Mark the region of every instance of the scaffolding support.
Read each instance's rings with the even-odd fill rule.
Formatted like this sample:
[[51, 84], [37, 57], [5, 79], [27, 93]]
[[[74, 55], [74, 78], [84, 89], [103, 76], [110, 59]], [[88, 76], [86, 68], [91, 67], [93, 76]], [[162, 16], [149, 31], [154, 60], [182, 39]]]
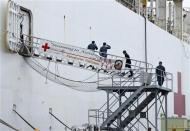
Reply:
[[168, 103], [167, 105], [167, 94], [165, 94], [165, 131], [168, 131], [168, 125], [167, 127], [168, 123], [167, 120], [168, 116], [167, 107]]

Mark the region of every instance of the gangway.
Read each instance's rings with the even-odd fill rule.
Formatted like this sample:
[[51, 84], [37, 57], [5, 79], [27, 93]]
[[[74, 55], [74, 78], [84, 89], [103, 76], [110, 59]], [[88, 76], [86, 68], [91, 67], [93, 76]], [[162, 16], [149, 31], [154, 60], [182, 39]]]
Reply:
[[40, 130], [36, 128], [31, 124], [21, 115], [16, 111], [16, 106], [17, 105], [13, 104], [13, 112], [15, 112], [25, 123], [35, 131], [40, 131]]
[[[40, 43], [34, 42], [36, 46], [29, 46], [30, 41], [24, 40], [25, 45], [27, 50], [29, 54], [27, 55], [25, 51], [23, 55], [19, 50], [14, 50], [18, 52], [19, 52], [20, 55], [28, 56], [30, 56], [30, 58], [26, 57], [24, 58], [27, 63], [35, 70], [43, 76], [52, 81], [56, 83], [70, 87], [76, 89], [86, 91], [97, 91], [97, 85], [98, 81], [106, 81], [112, 78], [110, 77], [116, 75], [120, 75], [123, 73], [122, 69], [124, 68], [126, 59], [123, 57], [118, 56], [110, 54], [108, 54], [108, 58], [106, 59], [99, 56], [99, 52], [86, 49], [69, 45], [66, 45], [67, 48], [72, 48], [72, 50], [76, 50], [81, 52], [85, 52], [89, 54], [91, 54], [92, 55], [87, 57], [84, 53], [81, 57], [75, 52], [72, 53], [64, 52], [64, 56], [62, 51], [60, 51], [56, 52], [56, 56], [51, 53], [43, 52], [39, 53], [41, 49]], [[50, 62], [55, 64], [61, 64], [64, 66], [71, 66], [79, 69], [86, 70], [91, 72], [100, 73], [107, 76], [111, 76], [100, 79], [91, 81], [80, 81], [72, 80], [60, 75], [55, 72], [52, 72], [47, 66], [47, 68], [41, 65], [39, 61], [35, 60], [37, 59], [41, 59], [39, 60], [47, 61], [49, 67]], [[131, 59], [132, 64], [131, 65], [132, 70], [135, 72], [142, 68], [148, 67], [149, 68], [153, 68], [152, 64], [137, 60], [133, 59]], [[47, 40], [39, 38], [34, 37], [26, 38], [27, 39], [32, 39], [36, 41], [40, 41], [40, 40], [52, 43], [50, 40]], [[70, 58], [72, 56], [78, 56], [78, 60]], [[96, 65], [93, 64], [92, 61], [97, 61]], [[31, 47], [33, 51], [33, 52], [28, 51]], [[131, 70], [127, 69], [125, 71], [126, 73], [130, 71]], [[52, 49], [55, 54], [56, 50]], [[62, 47], [65, 44], [61, 43]], [[54, 46], [60, 46], [55, 44]], [[83, 89], [79, 88], [82, 87]], [[86, 87], [86, 89], [83, 88]], [[91, 61], [88, 60], [93, 60]]]
[[[107, 77], [104, 79], [84, 81], [68, 79], [68, 78], [57, 73], [52, 71], [49, 67], [52, 62], [55, 66], [59, 65], [57, 64], [70, 66], [84, 70], [96, 73], [101, 73], [107, 76], [113, 75], [117, 75], [120, 73], [124, 73], [120, 70], [125, 68], [125, 64], [126, 58], [110, 54], [109, 53], [107, 59], [100, 57], [99, 52], [93, 51], [83, 48], [67, 44], [46, 39], [33, 36], [33, 18], [32, 13], [30, 10], [23, 7], [10, 0], [8, 3], [8, 7], [7, 28], [6, 32], [7, 38], [7, 42], [10, 52], [17, 53], [25, 57], [26, 62], [35, 70], [43, 76], [52, 81], [56, 83], [70, 87], [74, 89], [85, 91], [97, 91], [97, 85], [98, 81], [104, 81], [109, 79], [112, 77]], [[131, 58], [132, 64], [132, 69], [135, 70], [141, 68], [146, 68], [144, 67], [152, 68], [152, 64], [137, 60]], [[43, 62], [47, 63], [47, 67], [45, 67], [40, 63], [45, 63]]]
[[[16, 47], [11, 47], [11, 50], [17, 53], [26, 57], [30, 57], [39, 59], [51, 62], [58, 63], [65, 65], [69, 65], [75, 67], [87, 70], [101, 73], [107, 75], [114, 74], [118, 72], [125, 67], [125, 64], [126, 58], [119, 56], [111, 54], [107, 54], [107, 58], [106, 58], [99, 56], [100, 52], [87, 49], [62, 43], [53, 41], [46, 39], [22, 34], [24, 38], [22, 38], [14, 36], [11, 37], [17, 41], [14, 45]], [[152, 64], [137, 60], [133, 59], [131, 59], [132, 64], [131, 65], [133, 69], [140, 68], [146, 68], [144, 67], [153, 68]], [[11, 32], [7, 32], [10, 33], [11, 35]]]

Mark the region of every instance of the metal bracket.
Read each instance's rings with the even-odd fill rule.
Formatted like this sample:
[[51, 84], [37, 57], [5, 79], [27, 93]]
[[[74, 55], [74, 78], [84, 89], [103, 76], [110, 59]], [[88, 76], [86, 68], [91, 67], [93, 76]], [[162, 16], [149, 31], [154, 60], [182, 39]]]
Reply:
[[52, 108], [49, 108], [49, 114], [52, 114]]
[[13, 111], [16, 111], [16, 104], [13, 104]]

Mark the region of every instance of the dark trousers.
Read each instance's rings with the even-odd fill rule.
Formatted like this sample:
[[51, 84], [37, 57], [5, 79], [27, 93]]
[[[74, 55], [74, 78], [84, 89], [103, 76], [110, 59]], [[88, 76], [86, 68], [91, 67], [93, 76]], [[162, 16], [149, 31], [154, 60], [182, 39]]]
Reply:
[[131, 69], [131, 64], [128, 64], [126, 63], [125, 67], [130, 69], [129, 73], [130, 71], [130, 73], [129, 77], [133, 76], [133, 71]]
[[164, 79], [163, 77], [157, 77], [158, 85], [161, 86], [163, 85]]
[[107, 53], [101, 52], [100, 54], [99, 52], [100, 56], [101, 56], [105, 58], [107, 58]]

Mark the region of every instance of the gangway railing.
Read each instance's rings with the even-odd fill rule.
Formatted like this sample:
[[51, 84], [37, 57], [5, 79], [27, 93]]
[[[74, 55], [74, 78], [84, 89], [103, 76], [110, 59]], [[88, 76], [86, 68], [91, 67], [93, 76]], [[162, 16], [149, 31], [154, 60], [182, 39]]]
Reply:
[[[163, 78], [164, 82], [162, 86], [171, 90], [173, 90], [173, 74], [165, 71], [165, 74], [161, 75], [157, 74], [156, 75], [156, 68], [145, 68], [139, 67], [138, 69], [123, 69], [117, 73], [113, 74], [110, 74], [110, 76], [103, 75], [99, 73], [97, 75], [98, 79], [106, 79], [107, 77], [112, 78], [108, 80], [110, 81], [99, 81], [98, 83], [98, 87], [105, 86], [125, 86], [142, 86], [144, 84], [148, 85], [152, 85], [159, 86], [157, 82], [158, 82], [157, 77]], [[122, 75], [122, 72], [130, 72], [128, 71], [132, 70], [134, 73], [132, 77], [130, 77], [127, 75]], [[157, 70], [161, 70], [159, 69], [157, 69]]]
[[49, 108], [49, 114], [54, 118], [66, 128], [64, 129], [70, 129], [68, 130], [72, 131], [72, 128], [70, 127], [59, 119], [59, 118], [52, 113], [52, 108]]
[[[23, 34], [24, 35], [24, 39], [18, 38], [15, 35], [14, 37], [19, 41], [17, 44], [17, 49], [14, 50], [19, 53], [20, 47], [24, 45], [29, 50], [31, 47], [32, 51], [33, 52], [27, 52], [31, 57], [37, 58], [49, 61], [60, 63], [86, 69], [88, 70], [89, 69], [92, 71], [96, 71], [96, 72], [100, 69], [107, 70], [107, 69], [111, 71], [110, 68], [104, 67], [105, 66], [112, 66], [110, 67], [115, 68], [107, 61], [110, 60], [116, 60], [123, 61], [127, 60], [123, 57], [107, 53], [107, 59], [103, 58], [104, 57], [99, 56], [100, 52], [87, 49], [75, 46], [69, 45], [62, 43], [37, 37], [25, 35]], [[133, 59], [131, 59], [132, 64], [130, 65], [134, 67], [146, 67], [151, 68], [153, 67], [152, 64], [137, 60]], [[47, 49], [45, 50], [50, 50], [50, 52], [47, 51], [42, 51], [41, 47], [43, 43], [48, 43], [52, 45], [53, 47], [54, 48], [47, 47]], [[96, 64], [92, 64], [96, 62], [102, 62], [102, 66], [98, 68]], [[83, 58], [88, 59], [85, 62], [81, 63], [80, 58]], [[86, 56], [81, 56], [78, 51], [81, 51], [80, 53], [86, 53]], [[71, 50], [73, 51], [74, 52], [64, 51], [67, 49]], [[68, 59], [67, 55], [74, 55]], [[71, 58], [78, 55], [78, 61], [77, 58]], [[91, 62], [91, 64], [88, 64], [88, 62]], [[106, 73], [104, 71], [100, 73]], [[23, 41], [23, 43], [20, 42]], [[27, 53], [26, 52], [22, 52], [25, 53]], [[77, 50], [75, 51], [72, 50]], [[65, 59], [64, 57], [65, 55]]]
[[40, 130], [36, 128], [31, 124], [21, 115], [16, 111], [16, 106], [17, 105], [13, 104], [13, 110], [25, 123], [35, 131], [39, 131]]
[[8, 123], [1, 119], [0, 118], [0, 123], [1, 123], [6, 126], [13, 130], [18, 131], [20, 131]]

